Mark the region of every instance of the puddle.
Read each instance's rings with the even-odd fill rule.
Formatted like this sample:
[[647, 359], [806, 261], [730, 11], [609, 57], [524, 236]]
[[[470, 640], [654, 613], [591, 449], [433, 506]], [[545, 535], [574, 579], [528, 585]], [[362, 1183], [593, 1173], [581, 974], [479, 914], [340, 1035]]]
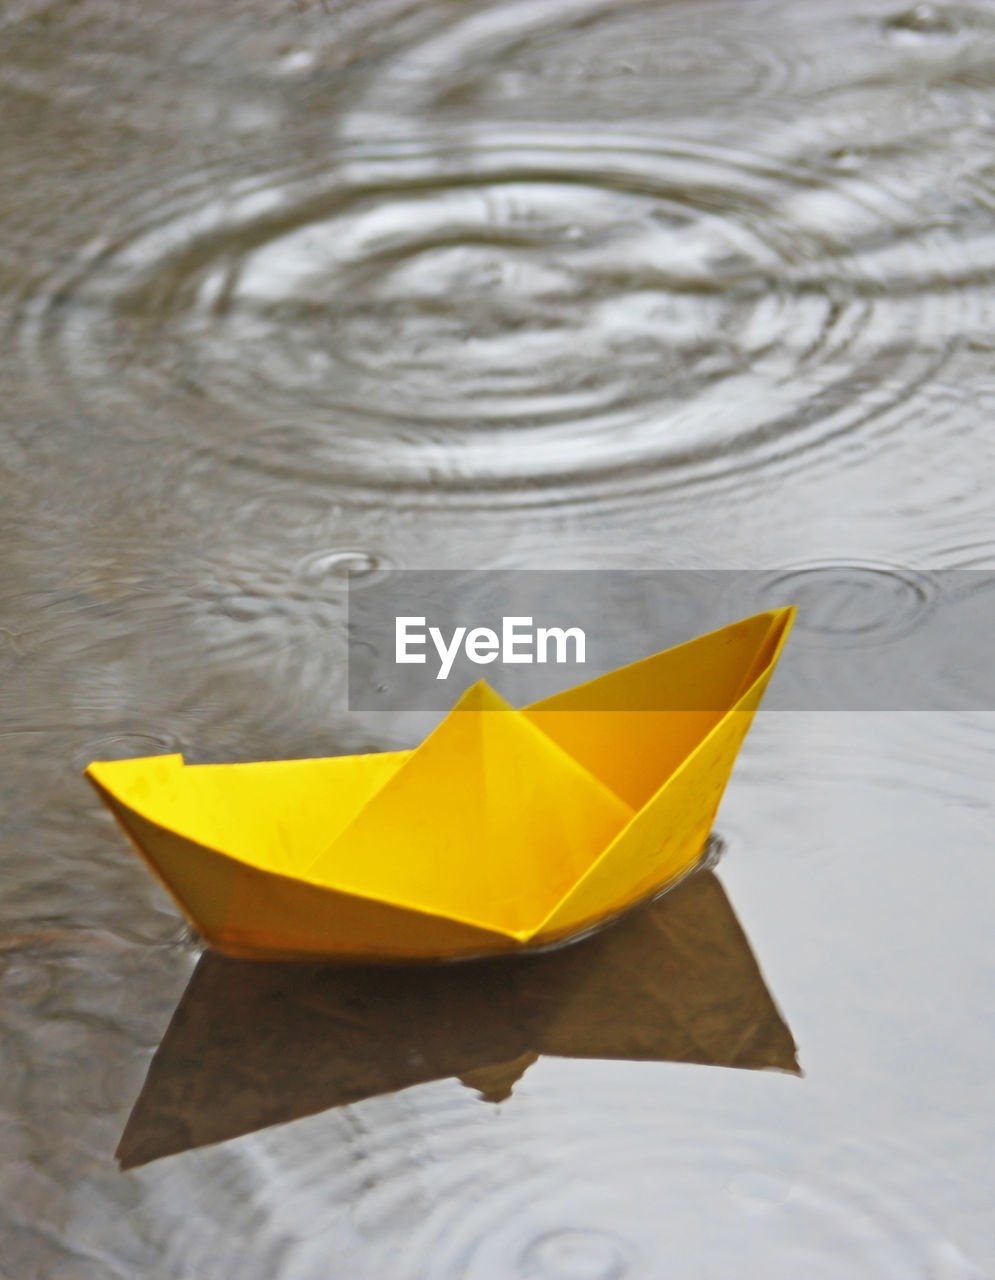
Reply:
[[[0, 1254], [7, 1279], [482, 1280], [697, 1276], [975, 1278], [995, 1272], [991, 1235], [991, 774], [995, 753], [986, 644], [995, 550], [992, 510], [995, 18], [985, 5], [798, 0], [494, 0], [474, 6], [389, 0], [171, 2], [168, 14], [111, 0], [12, 0], [0, 12], [0, 786], [4, 811], [0, 924]], [[398, 709], [347, 710], [346, 595], [371, 601], [404, 569], [755, 569], [771, 601], [803, 605], [788, 653], [814, 694], [759, 714], [719, 814], [733, 855], [646, 912], [567, 951], [510, 965], [427, 973], [245, 967], [197, 952], [168, 898], [131, 855], [77, 774], [91, 757], [182, 751], [191, 762], [280, 759], [407, 747], [423, 733]], [[618, 643], [632, 657], [655, 650], [677, 614], [646, 603]], [[951, 597], [941, 570], [971, 570]], [[792, 1079], [794, 1032], [807, 1076]]]

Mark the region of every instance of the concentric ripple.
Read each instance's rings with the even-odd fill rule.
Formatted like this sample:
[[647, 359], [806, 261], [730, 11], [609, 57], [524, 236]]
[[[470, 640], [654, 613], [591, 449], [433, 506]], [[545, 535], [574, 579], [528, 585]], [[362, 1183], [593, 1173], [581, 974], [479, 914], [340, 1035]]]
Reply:
[[653, 0], [617, 4], [614, 0], [512, 0], [455, 13], [456, 20], [394, 56], [363, 89], [346, 123], [346, 130], [363, 133], [427, 118], [447, 123], [477, 116], [549, 121], [620, 120], [630, 127], [634, 121], [717, 112], [786, 91], [804, 67], [797, 47], [790, 57], [765, 35], [755, 16], [736, 3], [660, 5]]
[[[794, 1143], [728, 1123], [718, 1138], [680, 1133], [673, 1120], [647, 1114], [638, 1148], [631, 1134], [610, 1131], [608, 1117], [579, 1126], [554, 1111], [556, 1126], [532, 1115], [540, 1130], [528, 1143], [533, 1169], [487, 1174], [488, 1195], [474, 1194], [475, 1176], [467, 1178], [467, 1193], [440, 1203], [411, 1241], [426, 1277], [483, 1280], [497, 1276], [549, 1280], [649, 1280], [681, 1270], [682, 1259], [695, 1258], [695, 1275], [723, 1275], [735, 1272], [738, 1258], [748, 1257], [758, 1273], [779, 1280], [803, 1273], [824, 1280], [856, 1274], [873, 1257], [876, 1276], [896, 1278], [930, 1273], [931, 1260], [949, 1246], [911, 1189], [892, 1177], [882, 1182], [860, 1168], [860, 1159], [880, 1177], [883, 1161], [871, 1143], [859, 1151], [835, 1152], [823, 1167], [806, 1168]], [[709, 1205], [711, 1230], [702, 1230], [701, 1205]]]
[[534, 1277], [538, 1280], [620, 1280], [630, 1269], [626, 1250], [623, 1244], [608, 1234], [584, 1229], [551, 1231], [532, 1241], [523, 1252], [520, 1261], [520, 1271], [523, 1276]]
[[[387, 157], [353, 156], [320, 173], [218, 187], [210, 175], [127, 211], [120, 233], [110, 233], [26, 302], [18, 318], [25, 354], [42, 365], [44, 382], [119, 418], [118, 431], [141, 435], [171, 419], [194, 447], [275, 473], [364, 483], [376, 487], [519, 486], [650, 471], [731, 471], [888, 421], [950, 357], [954, 343], [915, 345], [914, 333], [951, 310], [970, 323], [970, 305], [948, 290], [930, 297], [928, 280], [938, 252], [967, 254], [946, 240], [917, 247], [912, 236], [914, 204], [849, 177], [819, 204], [810, 170], [712, 147], [644, 140], [587, 142], [557, 134], [492, 140], [470, 153], [447, 149]], [[895, 297], [882, 297], [882, 274], [896, 281]], [[959, 275], [982, 272], [983, 257]]]
[[880, 564], [852, 562], [839, 564], [815, 564], [795, 567], [772, 575], [761, 586], [760, 595], [766, 607], [781, 607], [792, 602], [799, 607], [798, 627], [809, 636], [830, 645], [883, 643], [908, 634], [925, 625], [934, 602], [936, 586], [929, 574]]
[[314, 586], [337, 582], [366, 585], [382, 580], [390, 571], [383, 559], [371, 551], [357, 549], [329, 549], [310, 553], [300, 561], [295, 570], [296, 575], [305, 585]]
[[[734, 1275], [743, 1256], [770, 1280], [790, 1280], [802, 1273], [820, 1280], [843, 1280], [864, 1273], [869, 1259], [881, 1280], [937, 1275], [973, 1278], [981, 1274], [942, 1229], [943, 1216], [965, 1193], [964, 1183], [945, 1164], [933, 1162], [928, 1195], [920, 1179], [923, 1154], [872, 1136], [858, 1141], [844, 1129], [815, 1152], [804, 1139], [771, 1129], [752, 1130], [725, 1113], [720, 1127], [711, 1111], [692, 1104], [684, 1117], [661, 1103], [659, 1088], [647, 1087], [634, 1067], [627, 1102], [575, 1081], [569, 1103], [559, 1106], [543, 1089], [541, 1108], [522, 1100], [498, 1119], [440, 1087], [313, 1120], [310, 1143], [295, 1125], [235, 1147], [223, 1164], [220, 1149], [203, 1157], [202, 1176], [213, 1181], [212, 1220], [201, 1239], [219, 1238], [228, 1223], [226, 1258], [262, 1275], [245, 1233], [230, 1234], [231, 1222], [248, 1224], [267, 1183], [281, 1189], [277, 1220], [263, 1239], [253, 1232], [256, 1250], [281, 1251], [281, 1273], [296, 1280], [321, 1280], [329, 1264], [362, 1241], [365, 1277], [380, 1273], [408, 1280], [659, 1280], [693, 1259], [693, 1275]], [[174, 1221], [194, 1187], [168, 1175], [165, 1166], [150, 1179], [158, 1204]], [[183, 1231], [171, 1242], [169, 1275], [184, 1274], [196, 1255]], [[206, 1253], [199, 1273], [207, 1280], [223, 1273]], [[571, 1067], [551, 1063], [546, 1076]], [[324, 1137], [319, 1156], [314, 1129]]]

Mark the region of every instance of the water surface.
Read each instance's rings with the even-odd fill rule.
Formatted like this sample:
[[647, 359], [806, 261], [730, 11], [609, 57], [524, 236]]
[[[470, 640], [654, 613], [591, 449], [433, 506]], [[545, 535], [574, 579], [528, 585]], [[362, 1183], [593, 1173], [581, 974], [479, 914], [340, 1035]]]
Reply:
[[840, 618], [865, 573], [892, 575], [904, 625], [917, 625], [908, 582], [929, 569], [993, 567], [995, 7], [804, 0], [370, 2], [126, 5], [115, 0], [12, 0], [0, 9], [0, 674], [0, 775], [4, 805], [0, 948], [0, 1268], [10, 1280], [326, 1280], [652, 1280], [722, 1276], [966, 1280], [995, 1275], [991, 1214], [993, 987], [991, 823], [995, 723], [989, 713], [769, 713], [758, 718], [720, 813], [723, 886], [799, 1048], [806, 1077], [597, 1053], [558, 1057], [527, 1036], [492, 1079], [430, 1071], [402, 1090], [315, 1111], [122, 1172], [113, 1155], [169, 1021], [202, 963], [173, 907], [119, 839], [77, 773], [91, 759], [182, 750], [191, 761], [261, 759], [407, 746], [401, 719], [346, 710], [345, 578], [403, 568], [753, 568], [788, 574], [839, 565]]

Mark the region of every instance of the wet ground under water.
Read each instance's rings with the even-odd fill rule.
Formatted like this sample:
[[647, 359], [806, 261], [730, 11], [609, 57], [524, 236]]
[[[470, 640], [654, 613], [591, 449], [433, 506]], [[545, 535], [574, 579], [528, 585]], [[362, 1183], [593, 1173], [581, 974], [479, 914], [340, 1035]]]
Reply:
[[[0, 1275], [5, 1280], [722, 1280], [978, 1280], [995, 1275], [991, 1204], [995, 1038], [992, 831], [993, 713], [772, 711], [759, 715], [718, 816], [725, 857], [640, 918], [526, 975], [405, 981], [403, 1035], [383, 1020], [384, 978], [249, 972], [200, 951], [78, 775], [89, 760], [177, 751], [202, 762], [292, 757], [408, 746], [402, 718], [346, 709], [345, 580], [394, 568], [682, 568], [806, 571], [833, 564], [839, 615], [800, 617], [799, 630], [836, 629], [872, 574], [910, 629], [926, 611], [916, 574], [995, 567], [995, 6], [806, 0], [548, 0], [129, 4], [107, 0], [8, 0], [0, 6], [0, 784]], [[479, 1022], [489, 1039], [454, 1035]]]

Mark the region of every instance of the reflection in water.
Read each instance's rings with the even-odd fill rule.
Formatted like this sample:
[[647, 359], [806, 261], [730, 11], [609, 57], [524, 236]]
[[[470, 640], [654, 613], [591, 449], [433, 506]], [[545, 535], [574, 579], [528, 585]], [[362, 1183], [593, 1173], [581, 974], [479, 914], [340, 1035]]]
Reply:
[[201, 959], [154, 1060], [118, 1149], [124, 1168], [348, 1103], [449, 1076], [458, 1076], [491, 1101], [501, 1101], [538, 1055], [687, 1062], [798, 1071], [792, 1036], [771, 999], [742, 930], [714, 873], [703, 871], [676, 890], [592, 938], [544, 955], [433, 966], [321, 966], [239, 961], [208, 952]]

